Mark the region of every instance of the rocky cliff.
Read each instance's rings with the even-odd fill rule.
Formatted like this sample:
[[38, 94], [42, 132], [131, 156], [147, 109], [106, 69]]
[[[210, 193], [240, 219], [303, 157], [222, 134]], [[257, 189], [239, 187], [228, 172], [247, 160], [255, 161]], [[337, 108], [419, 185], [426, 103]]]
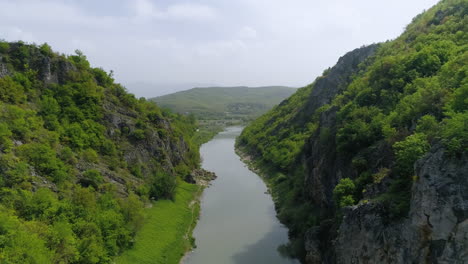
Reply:
[[347, 208], [334, 243], [337, 263], [466, 263], [468, 259], [468, 186], [468, 158], [465, 153], [462, 157], [448, 156], [443, 149], [436, 147], [415, 164], [416, 178], [412, 188], [412, 194], [408, 218], [397, 222], [390, 222], [386, 211], [379, 203], [369, 202]]
[[274, 109], [245, 128], [238, 141], [238, 146], [255, 158], [256, 165], [262, 169], [272, 191], [280, 220], [289, 227], [292, 241], [288, 248], [305, 263], [468, 263], [467, 246], [466, 206], [468, 202], [466, 192], [468, 134], [467, 73], [467, 1], [445, 0], [415, 18], [402, 35], [395, 40], [354, 50], [339, 59], [336, 65], [326, 71], [310, 85], [301, 89]]

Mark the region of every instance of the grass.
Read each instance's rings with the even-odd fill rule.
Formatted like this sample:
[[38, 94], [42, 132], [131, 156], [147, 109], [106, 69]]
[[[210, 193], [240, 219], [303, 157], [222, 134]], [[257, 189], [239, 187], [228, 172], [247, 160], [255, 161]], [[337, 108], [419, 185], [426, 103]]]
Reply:
[[153, 207], [146, 209], [146, 222], [136, 236], [134, 247], [124, 253], [115, 260], [116, 264], [136, 263], [143, 264], [147, 263], [156, 264], [177, 264], [183, 256], [194, 244], [194, 240], [191, 236], [194, 227], [195, 227], [199, 212], [199, 203], [193, 201], [197, 198], [201, 191], [201, 187], [196, 185], [190, 184], [180, 181], [177, 187], [175, 201], [165, 200], [157, 201], [153, 203]]
[[209, 141], [216, 135], [224, 130], [224, 124], [219, 124], [215, 122], [208, 122], [204, 121], [203, 124], [199, 122], [199, 128], [192, 138], [192, 142], [194, 142], [197, 146], [201, 146], [203, 144], [208, 142]]

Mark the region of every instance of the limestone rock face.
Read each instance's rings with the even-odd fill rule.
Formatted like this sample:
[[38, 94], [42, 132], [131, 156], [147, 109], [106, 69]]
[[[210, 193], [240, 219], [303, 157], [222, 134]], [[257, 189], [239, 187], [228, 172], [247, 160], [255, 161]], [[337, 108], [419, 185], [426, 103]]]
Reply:
[[[304, 162], [308, 170], [305, 177], [305, 184], [307, 188], [306, 194], [313, 202], [321, 207], [327, 208], [333, 206], [332, 197], [332, 192], [339, 179], [350, 173], [349, 162], [342, 158], [337, 156], [334, 136], [336, 133], [336, 115], [337, 109], [333, 107], [320, 114], [320, 126], [316, 133], [310, 138], [305, 147]], [[316, 110], [325, 105], [330, 103], [332, 99], [344, 90], [349, 83], [353, 75], [357, 73], [359, 69], [359, 65], [374, 54], [379, 45], [375, 44], [353, 50], [340, 58], [336, 65], [330, 69], [328, 73], [323, 77], [317, 80], [305, 107], [304, 112], [307, 116], [314, 114]]]
[[389, 224], [384, 208], [378, 204], [371, 203], [347, 208], [335, 242], [336, 263], [466, 263], [468, 258], [468, 158], [466, 154], [460, 157], [446, 155], [443, 148], [437, 148], [416, 163], [415, 168], [417, 179], [413, 185], [412, 191], [411, 206], [408, 218], [396, 223]]
[[196, 184], [202, 186], [208, 187], [209, 186], [211, 181], [217, 178], [217, 176], [212, 172], [202, 169], [196, 169], [186, 176], [184, 180], [189, 183]]
[[6, 66], [6, 65], [1, 62], [2, 58], [0, 55], [0, 78], [2, 78], [9, 75], [10, 74]]
[[430, 250], [431, 254], [427, 256], [431, 261], [435, 261], [439, 263], [457, 263], [463, 260], [468, 261], [468, 157], [466, 154], [458, 158], [449, 156], [441, 148], [417, 162], [415, 167], [418, 178], [417, 182], [413, 185], [410, 215], [411, 226], [418, 231], [425, 230], [425, 233], [418, 232], [422, 241], [428, 243], [422, 245], [422, 251], [426, 252]]

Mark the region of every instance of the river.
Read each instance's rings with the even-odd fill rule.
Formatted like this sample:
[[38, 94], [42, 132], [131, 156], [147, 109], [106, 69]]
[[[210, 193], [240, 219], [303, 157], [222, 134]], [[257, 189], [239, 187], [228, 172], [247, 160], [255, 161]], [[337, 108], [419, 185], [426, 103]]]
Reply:
[[202, 146], [200, 151], [203, 159], [202, 167], [207, 170], [215, 172], [218, 178], [212, 182], [212, 186], [204, 190], [201, 202], [201, 215], [193, 234], [196, 239], [197, 248], [185, 258], [184, 264], [294, 264], [300, 262], [283, 256], [278, 252], [278, 247], [288, 242], [287, 229], [277, 220], [271, 196], [267, 192], [266, 186], [259, 176], [249, 170], [236, 154], [234, 149], [235, 139], [241, 132], [242, 127], [230, 127]]

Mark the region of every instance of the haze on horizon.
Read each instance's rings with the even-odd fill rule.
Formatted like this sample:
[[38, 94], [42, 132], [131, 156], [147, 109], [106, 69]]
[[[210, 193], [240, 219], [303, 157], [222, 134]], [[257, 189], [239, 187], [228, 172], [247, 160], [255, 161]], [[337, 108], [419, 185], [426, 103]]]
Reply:
[[256, 86], [279, 85], [299, 87], [310, 83], [327, 68], [331, 66], [346, 52], [364, 45], [396, 38], [416, 15], [436, 4], [436, 0], [391, 1], [377, 0], [360, 0], [356, 1], [338, 0], [295, 0], [287, 2], [276, 0], [193, 0], [104, 0], [100, 1], [86, 0], [0, 0], [0, 39], [11, 41], [19, 40], [40, 44], [46, 42], [56, 51], [71, 54], [77, 49], [83, 51], [93, 66], [113, 70], [116, 81], [121, 83], [138, 96], [152, 97], [196, 86], [220, 85], [225, 86]]

